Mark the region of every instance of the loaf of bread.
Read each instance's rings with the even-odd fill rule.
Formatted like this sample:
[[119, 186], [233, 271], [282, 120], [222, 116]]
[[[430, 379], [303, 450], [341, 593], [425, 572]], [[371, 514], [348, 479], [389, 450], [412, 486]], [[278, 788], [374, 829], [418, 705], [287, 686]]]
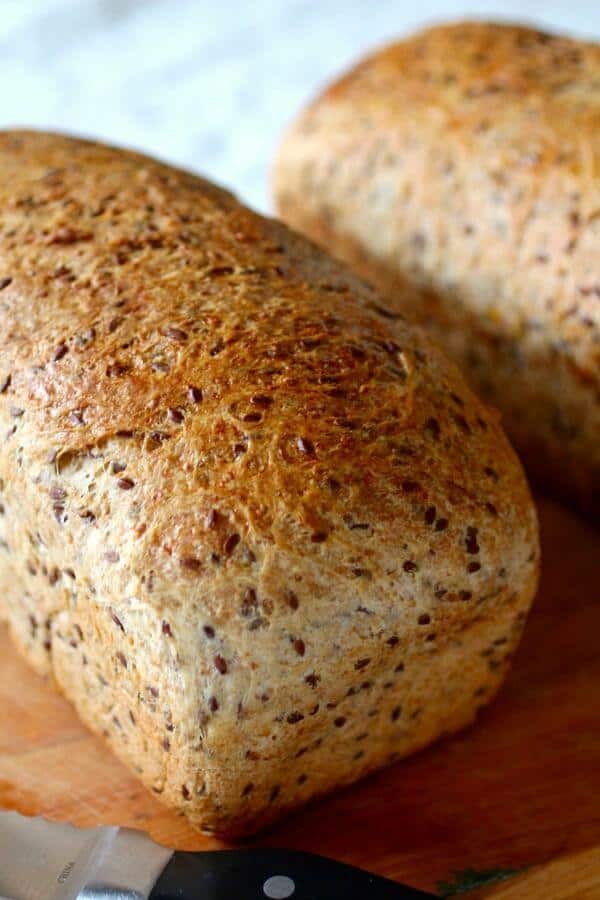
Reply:
[[539, 483], [596, 517], [600, 517], [600, 47], [519, 27], [468, 23], [430, 29], [372, 55], [331, 87], [302, 114], [284, 139], [275, 170], [276, 203], [282, 217], [349, 263], [388, 296], [391, 306], [426, 325], [458, 362], [476, 390], [502, 412], [504, 426]]
[[377, 295], [302, 237], [245, 209], [231, 195], [203, 180], [135, 154], [59, 136], [0, 132], [0, 593], [14, 641], [39, 672], [51, 674], [88, 726], [103, 736], [153, 791], [205, 830], [233, 836], [250, 830], [317, 794], [343, 784], [469, 723], [498, 688], [517, 643], [536, 586], [538, 553], [536, 518], [523, 472], [493, 413], [474, 397], [457, 371], [424, 336], [383, 305]]

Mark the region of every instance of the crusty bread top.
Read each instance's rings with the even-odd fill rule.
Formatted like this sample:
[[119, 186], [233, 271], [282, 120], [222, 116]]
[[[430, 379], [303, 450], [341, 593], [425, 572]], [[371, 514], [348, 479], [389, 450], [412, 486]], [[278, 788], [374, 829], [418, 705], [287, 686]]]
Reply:
[[442, 126], [471, 138], [478, 147], [487, 143], [495, 158], [508, 154], [503, 161], [530, 168], [557, 167], [597, 178], [598, 157], [581, 141], [584, 135], [599, 148], [600, 114], [600, 46], [522, 26], [469, 21], [434, 27], [373, 53], [330, 87], [318, 103], [341, 100], [357, 104], [361, 111], [375, 111], [392, 120], [399, 115], [413, 117], [435, 110]]
[[[431, 620], [458, 625], [497, 597], [499, 580], [516, 592], [531, 581], [537, 550], [535, 515], [520, 466], [493, 414], [472, 395], [459, 374], [419, 332], [385, 310], [376, 295], [305, 240], [242, 207], [231, 195], [197, 178], [129, 152], [54, 135], [16, 132], [0, 134], [0, 401], [15, 421], [4, 448], [4, 459], [24, 459], [50, 511], [68, 507], [72, 549], [86, 558], [93, 594], [141, 596], [163, 616], [178, 611], [182, 620], [263, 624], [280, 609], [293, 616], [302, 596], [304, 622], [311, 621], [310, 604], [372, 605], [377, 611], [414, 608], [414, 626]], [[122, 454], [126, 469], [113, 458], [114, 489], [96, 510], [92, 488], [78, 482], [74, 459], [106, 448]]]

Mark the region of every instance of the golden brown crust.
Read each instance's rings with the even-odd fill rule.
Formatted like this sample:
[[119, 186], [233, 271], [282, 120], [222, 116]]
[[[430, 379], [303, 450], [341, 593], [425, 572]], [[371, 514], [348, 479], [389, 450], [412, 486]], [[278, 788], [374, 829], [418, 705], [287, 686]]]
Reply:
[[282, 146], [275, 172], [275, 192], [280, 215], [345, 260], [389, 297], [394, 306], [419, 320], [445, 345], [483, 396], [502, 410], [505, 425], [534, 475], [564, 498], [597, 516], [600, 500], [600, 47], [520, 27], [469, 22], [430, 29], [366, 58], [311, 105], [290, 130]]
[[204, 828], [229, 834], [250, 829], [311, 796], [352, 779], [469, 721], [500, 684], [536, 587], [538, 546], [535, 514], [521, 469], [493, 414], [478, 401], [428, 339], [383, 308], [376, 295], [307, 241], [243, 208], [232, 196], [199, 179], [135, 154], [52, 135], [4, 132], [0, 137], [0, 333], [2, 343], [0, 585], [15, 642], [40, 671], [51, 672], [80, 713], [155, 790]]

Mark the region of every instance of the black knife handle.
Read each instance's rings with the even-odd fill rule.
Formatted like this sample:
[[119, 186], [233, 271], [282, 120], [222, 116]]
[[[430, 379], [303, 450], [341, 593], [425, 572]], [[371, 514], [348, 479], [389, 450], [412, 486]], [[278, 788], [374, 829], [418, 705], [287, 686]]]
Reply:
[[249, 849], [198, 853], [176, 852], [156, 883], [149, 900], [423, 900], [434, 896], [374, 875], [363, 870], [316, 855], [297, 851], [274, 849]]

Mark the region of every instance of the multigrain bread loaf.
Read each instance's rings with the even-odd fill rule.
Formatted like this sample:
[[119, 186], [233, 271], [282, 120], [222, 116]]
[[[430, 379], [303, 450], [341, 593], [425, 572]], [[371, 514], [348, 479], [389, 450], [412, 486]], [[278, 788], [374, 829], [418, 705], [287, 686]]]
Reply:
[[477, 391], [502, 411], [504, 424], [534, 476], [565, 499], [600, 518], [600, 47], [519, 27], [468, 23], [430, 29], [368, 57], [328, 90], [302, 114], [284, 139], [275, 170], [276, 207], [283, 218], [321, 243], [387, 294], [391, 305], [426, 325], [460, 364]]
[[316, 794], [343, 784], [469, 723], [499, 686], [519, 637], [537, 581], [538, 549], [535, 515], [522, 470], [493, 413], [481, 404], [430, 341], [385, 308], [375, 294], [303, 238], [245, 209], [229, 194], [200, 179], [131, 153], [49, 134], [0, 133], [0, 434], [0, 594], [16, 645], [40, 673], [51, 673], [82, 716], [157, 794], [204, 829], [230, 835], [250, 830]]

